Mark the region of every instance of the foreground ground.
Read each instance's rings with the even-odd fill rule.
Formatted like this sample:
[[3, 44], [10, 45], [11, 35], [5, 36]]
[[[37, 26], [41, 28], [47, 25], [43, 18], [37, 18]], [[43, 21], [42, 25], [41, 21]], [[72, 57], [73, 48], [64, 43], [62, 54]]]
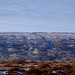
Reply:
[[14, 62], [4, 62], [0, 63], [0, 75], [75, 75], [75, 63], [72, 62], [68, 63], [60, 63], [52, 62], [54, 63], [42, 62], [39, 63], [35, 62], [29, 62], [21, 61], [18, 61]]

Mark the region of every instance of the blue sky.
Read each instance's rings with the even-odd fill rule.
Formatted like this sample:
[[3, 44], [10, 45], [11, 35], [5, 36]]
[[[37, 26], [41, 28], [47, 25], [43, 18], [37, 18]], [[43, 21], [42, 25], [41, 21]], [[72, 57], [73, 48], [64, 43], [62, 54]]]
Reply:
[[0, 0], [0, 32], [75, 32], [75, 0]]

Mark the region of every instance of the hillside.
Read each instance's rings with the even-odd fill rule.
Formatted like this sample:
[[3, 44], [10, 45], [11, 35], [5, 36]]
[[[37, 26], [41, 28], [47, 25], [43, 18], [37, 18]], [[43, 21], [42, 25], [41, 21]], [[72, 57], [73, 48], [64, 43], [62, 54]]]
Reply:
[[50, 62], [54, 61], [59, 62], [67, 62], [71, 61], [75, 62], [75, 33], [59, 33], [53, 32], [51, 33], [47, 32], [49, 33], [45, 32], [35, 32], [31, 33], [27, 32], [0, 32], [0, 62], [5, 61], [12, 61], [25, 60], [27, 62], [33, 61], [36, 62], [47, 62], [45, 61], [49, 62], [50, 60]]

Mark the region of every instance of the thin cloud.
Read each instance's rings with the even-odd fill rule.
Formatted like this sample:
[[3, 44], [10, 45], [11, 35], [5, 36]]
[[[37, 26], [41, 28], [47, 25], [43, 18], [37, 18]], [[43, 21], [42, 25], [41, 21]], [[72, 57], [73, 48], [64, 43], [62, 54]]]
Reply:
[[[24, 30], [31, 31], [29, 30], [34, 31], [75, 31], [73, 27], [75, 27], [75, 9], [74, 11], [75, 7], [75, 1], [73, 0], [65, 0], [67, 1], [63, 0], [64, 1], [58, 0], [53, 1], [51, 0], [45, 0], [47, 1], [41, 0], [36, 0], [38, 1], [32, 0], [33, 1], [29, 0], [11, 0], [13, 1], [7, 0], [8, 1], [4, 0], [1, 0], [0, 5], [0, 31], [3, 31], [2, 28], [6, 30], [8, 30], [9, 27], [9, 30], [14, 31], [16, 31], [16, 28], [15, 30], [14, 26], [17, 27], [17, 31], [24, 31]], [[2, 27], [4, 26], [6, 25], [6, 27]], [[20, 29], [21, 26], [21, 30]]]

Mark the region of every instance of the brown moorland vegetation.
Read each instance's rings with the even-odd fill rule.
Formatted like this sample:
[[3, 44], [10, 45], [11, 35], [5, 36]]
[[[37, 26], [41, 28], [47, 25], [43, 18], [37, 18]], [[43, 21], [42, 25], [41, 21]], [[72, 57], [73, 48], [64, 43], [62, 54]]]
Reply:
[[52, 63], [48, 62], [29, 62], [21, 61], [9, 62], [3, 61], [5, 62], [1, 62], [0, 65], [0, 75], [75, 75], [75, 63], [74, 62], [64, 63], [60, 63], [52, 62], [54, 63], [50, 62]]

